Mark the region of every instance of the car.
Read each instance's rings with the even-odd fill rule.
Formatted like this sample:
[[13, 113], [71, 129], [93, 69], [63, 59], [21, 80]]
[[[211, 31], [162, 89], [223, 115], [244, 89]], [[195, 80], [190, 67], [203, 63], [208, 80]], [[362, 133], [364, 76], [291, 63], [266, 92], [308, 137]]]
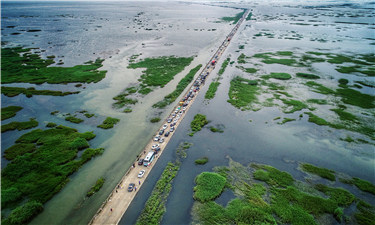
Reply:
[[183, 107], [183, 111], [186, 111], [186, 107]]
[[159, 131], [159, 135], [161, 135], [165, 132], [164, 131], [163, 129]]
[[166, 137], [168, 137], [170, 133], [168, 130], [164, 135]]
[[156, 135], [158, 136], [155, 136], [154, 141], [159, 141], [160, 137], [160, 135]]
[[177, 123], [178, 121], [178, 119], [177, 118], [172, 122]]
[[157, 152], [156, 153], [160, 151], [162, 149], [159, 147], [153, 150]]
[[144, 159], [139, 159], [138, 164], [139, 165], [143, 165], [143, 163]]
[[173, 122], [172, 121], [172, 118], [168, 118], [167, 121], [169, 123]]
[[170, 126], [171, 127], [175, 126], [177, 124], [175, 123], [171, 123]]
[[173, 118], [177, 115], [174, 113], [171, 115], [172, 117]]
[[162, 128], [164, 131], [167, 127], [168, 129], [168, 124], [164, 124]]
[[178, 113], [179, 109], [177, 109], [173, 112], [175, 113]]
[[135, 184], [134, 183], [130, 183], [128, 187], [128, 192], [132, 192], [135, 186]]
[[154, 144], [151, 148], [152, 150], [157, 148], [161, 146], [158, 144]]
[[174, 131], [174, 127], [171, 127], [169, 131], [169, 132], [173, 132]]
[[181, 116], [183, 114], [183, 110], [180, 110], [179, 113]]
[[164, 142], [164, 138], [161, 138], [159, 141], [159, 143], [163, 143]]
[[145, 170], [141, 170], [138, 175], [138, 178], [142, 178], [144, 175], [146, 171]]
[[180, 114], [176, 116], [176, 118], [177, 120], [181, 118]]

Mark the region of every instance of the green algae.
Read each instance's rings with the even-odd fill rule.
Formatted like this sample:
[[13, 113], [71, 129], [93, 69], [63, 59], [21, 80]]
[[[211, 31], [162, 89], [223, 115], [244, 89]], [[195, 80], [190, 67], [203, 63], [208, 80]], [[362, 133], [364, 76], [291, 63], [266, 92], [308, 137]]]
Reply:
[[50, 122], [48, 123], [47, 123], [46, 127], [51, 128], [55, 127], [58, 125], [56, 123]]
[[239, 13], [232, 17], [222, 17], [221, 20], [227, 22], [233, 22], [233, 24], [235, 24], [239, 21], [246, 11], [244, 8], [243, 11]]
[[17, 112], [23, 109], [23, 107], [17, 106], [7, 106], [9, 107], [5, 107], [1, 108], [1, 121], [11, 118], [15, 116], [16, 116]]
[[199, 65], [189, 71], [189, 72], [185, 77], [181, 79], [177, 85], [175, 90], [171, 93], [165, 96], [164, 99], [158, 102], [153, 105], [154, 108], [164, 108], [168, 105], [174, 102], [191, 82], [194, 78], [194, 76], [199, 70], [202, 66], [200, 63]]
[[312, 103], [321, 105], [325, 105], [328, 104], [327, 100], [323, 99], [308, 99], [307, 101], [308, 103]]
[[[15, 141], [17, 147], [13, 146], [7, 150], [7, 154], [12, 161], [2, 170], [2, 208], [5, 209], [11, 206], [13, 210], [7, 218], [3, 217], [2, 224], [8, 223], [13, 224], [13, 215], [17, 214], [19, 218], [23, 218], [22, 221], [28, 221], [36, 214], [40, 212], [29, 214], [31, 212], [23, 210], [29, 206], [26, 200], [31, 201], [36, 201], [38, 206], [46, 202], [62, 189], [69, 180], [69, 176], [79, 169], [82, 165], [95, 156], [102, 153], [104, 149], [89, 149], [87, 141], [92, 139], [96, 136], [92, 132], [78, 133], [76, 129], [62, 126], [45, 130], [37, 129], [23, 135]], [[78, 151], [85, 150], [81, 157], [77, 159]], [[26, 146], [27, 150], [22, 149]]]
[[281, 125], [282, 125], [289, 122], [296, 121], [296, 119], [289, 118], [285, 118], [280, 122], [277, 123]]
[[3, 125], [1, 125], [1, 133], [2, 133], [9, 131], [18, 129], [17, 130], [19, 131], [33, 128], [38, 126], [38, 122], [34, 119], [30, 119], [29, 121], [23, 122], [13, 122]]
[[104, 60], [98, 59], [94, 62], [90, 62], [84, 65], [79, 65], [72, 67], [58, 67], [48, 66], [55, 62], [51, 59], [41, 59], [39, 55], [31, 53], [31, 49], [24, 49], [20, 47], [14, 48], [2, 48], [1, 54], [2, 58], [1, 65], [2, 79], [2, 83], [32, 83], [39, 84], [47, 82], [52, 84], [81, 82], [84, 83], [98, 82], [104, 78], [107, 72], [97, 70], [101, 67]]
[[120, 120], [120, 119], [109, 117], [108, 117], [102, 122], [103, 123], [97, 126], [98, 128], [107, 129], [113, 128], [115, 124], [117, 124]]
[[2, 86], [1, 89], [1, 93], [8, 97], [14, 97], [20, 95], [18, 94], [23, 94], [27, 96], [27, 97], [31, 97], [34, 95], [45, 95], [60, 96], [64, 96], [74, 94], [78, 94], [79, 92], [80, 91], [72, 92], [53, 91], [51, 90], [37, 90], [33, 87], [28, 88], [12, 87], [8, 87]]
[[286, 105], [293, 108], [287, 110], [287, 107], [284, 111], [284, 113], [293, 113], [300, 110], [308, 108], [308, 106], [304, 103], [300, 101], [292, 99], [281, 99], [282, 102]]
[[152, 123], [156, 123], [160, 121], [162, 119], [158, 117], [153, 117], [155, 118], [151, 118], [150, 121]]
[[223, 63], [218, 73], [220, 75], [222, 75], [224, 72], [230, 61], [230, 58], [227, 58]]

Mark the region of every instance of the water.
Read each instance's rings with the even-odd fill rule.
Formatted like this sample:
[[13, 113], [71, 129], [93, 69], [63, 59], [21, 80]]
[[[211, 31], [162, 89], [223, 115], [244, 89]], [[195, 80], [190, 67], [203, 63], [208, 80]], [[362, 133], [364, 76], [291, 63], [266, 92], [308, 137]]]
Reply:
[[[173, 90], [178, 81], [192, 68], [200, 63], [205, 64], [232, 28], [228, 23], [214, 23], [222, 16], [232, 16], [240, 11], [229, 8], [174, 2], [142, 2], [62, 2], [14, 3], [2, 2], [2, 41], [10, 42], [6, 46], [21, 45], [27, 47], [37, 47], [45, 51], [41, 56], [54, 55], [65, 62], [64, 66], [71, 66], [101, 57], [105, 59], [103, 69], [108, 71], [106, 78], [95, 84], [87, 84], [80, 94], [65, 97], [35, 96], [28, 98], [22, 95], [11, 98], [2, 96], [2, 106], [19, 105], [25, 108], [15, 117], [4, 122], [27, 120], [34, 116], [39, 122], [39, 128], [45, 128], [45, 122], [52, 122], [76, 128], [81, 132], [93, 130], [97, 137], [89, 143], [94, 147], [102, 147], [106, 149], [103, 155], [90, 161], [71, 177], [69, 183], [45, 205], [45, 210], [30, 224], [86, 224], [109, 194], [133, 161], [162, 123], [152, 124], [148, 120], [157, 115], [165, 119], [172, 106], [162, 110], [155, 110], [150, 107]], [[216, 166], [228, 166], [227, 156], [245, 165], [251, 162], [268, 164], [302, 179], [303, 175], [297, 168], [298, 162], [305, 162], [342, 172], [374, 182], [374, 148], [370, 145], [351, 145], [338, 139], [348, 134], [356, 135], [343, 130], [334, 130], [309, 123], [306, 116], [295, 122], [279, 125], [272, 119], [278, 116], [297, 118], [300, 112], [290, 115], [284, 115], [276, 108], [265, 108], [257, 112], [240, 111], [227, 103], [230, 80], [237, 75], [247, 76], [233, 65], [227, 67], [215, 98], [208, 102], [204, 98], [209, 82], [215, 77], [211, 75], [171, 141], [119, 224], [134, 224], [157, 180], [167, 163], [175, 158], [175, 150], [180, 143], [185, 141], [193, 143], [187, 154], [175, 179], [171, 193], [168, 199], [162, 224], [188, 224], [192, 221], [190, 213], [193, 202], [194, 178], [203, 171], [209, 171]], [[334, 23], [336, 21], [369, 22], [374, 14], [367, 5], [358, 8], [332, 7], [328, 11], [306, 5], [319, 6], [320, 2], [295, 1], [291, 4], [282, 2], [267, 4], [257, 2], [213, 3], [232, 6], [252, 8], [255, 21], [249, 21], [237, 33], [222, 59], [230, 56], [233, 61], [243, 52], [247, 55], [269, 51], [291, 50], [301, 54], [307, 51], [318, 51], [324, 48], [327, 52], [348, 53], [370, 53], [374, 50], [370, 46], [373, 29], [368, 25]], [[188, 56], [197, 55], [192, 64], [162, 89], [158, 89], [139, 101], [130, 114], [124, 114], [112, 109], [113, 97], [132, 84], [136, 83], [142, 69], [134, 70], [127, 69], [128, 59], [131, 55], [140, 53], [145, 57], [168, 55]], [[206, 114], [211, 125], [224, 124], [224, 133], [213, 133], [205, 128], [192, 137], [188, 136], [190, 123], [196, 113]], [[56, 110], [66, 114], [85, 109], [96, 116], [78, 125], [67, 122], [62, 117], [49, 115]], [[339, 76], [332, 67], [320, 65], [312, 68], [326, 79], [327, 84], [333, 84]], [[62, 85], [49, 85], [11, 84], [8, 86], [19, 86], [68, 91], [75, 90], [74, 84]], [[95, 126], [107, 116], [121, 118], [120, 123], [111, 130], [100, 130]], [[19, 136], [27, 131], [2, 133], [2, 151], [12, 145]], [[86, 192], [101, 175], [107, 180], [101, 190], [89, 199], [85, 197]], [[297, 68], [275, 65], [260, 68], [262, 73], [277, 72], [300, 72]], [[266, 29], [276, 34], [275, 38], [269, 39], [264, 37], [253, 39], [253, 35]], [[304, 37], [300, 40], [277, 39], [289, 34], [293, 30]], [[306, 26], [290, 24], [313, 19], [318, 20], [319, 26]], [[308, 95], [298, 84], [291, 84], [293, 95]], [[367, 15], [362, 17], [335, 16], [338, 11], [347, 13], [352, 12]], [[193, 161], [207, 155], [209, 163], [197, 167]], [[328, 42], [310, 41], [323, 36]], [[278, 16], [279, 19], [267, 19], [264, 15]], [[241, 52], [236, 52], [242, 43], [246, 48]], [[40, 32], [25, 32], [29, 29], [40, 29]], [[371, 88], [363, 88], [362, 92], [371, 93]], [[8, 163], [2, 158], [2, 167]], [[358, 76], [349, 75], [353, 81]], [[21, 35], [10, 35], [18, 31]], [[369, 197], [362, 193], [364, 199]], [[220, 68], [221, 61], [215, 71]]]

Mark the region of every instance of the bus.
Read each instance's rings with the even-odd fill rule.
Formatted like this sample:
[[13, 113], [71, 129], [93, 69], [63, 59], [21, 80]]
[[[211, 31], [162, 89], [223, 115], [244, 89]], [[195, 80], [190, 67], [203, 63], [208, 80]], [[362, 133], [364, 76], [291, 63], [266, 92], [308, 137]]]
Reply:
[[148, 152], [148, 153], [144, 160], [144, 164], [143, 165], [147, 167], [153, 160], [155, 156], [155, 152], [153, 151], [152, 151]]

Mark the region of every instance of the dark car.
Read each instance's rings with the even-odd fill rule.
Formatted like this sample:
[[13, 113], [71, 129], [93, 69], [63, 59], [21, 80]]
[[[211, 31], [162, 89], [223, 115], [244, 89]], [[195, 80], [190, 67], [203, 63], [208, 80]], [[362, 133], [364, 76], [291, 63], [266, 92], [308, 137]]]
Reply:
[[164, 130], [160, 130], [159, 133], [159, 135], [162, 135], [164, 132]]
[[130, 183], [128, 187], [128, 192], [132, 192], [135, 186], [135, 184], [134, 183]]
[[169, 132], [173, 132], [174, 131], [174, 127], [171, 127]]
[[139, 165], [143, 165], [143, 163], [144, 159], [139, 159], [138, 164]]
[[168, 130], [164, 135], [166, 137], [168, 137], [170, 133]]

